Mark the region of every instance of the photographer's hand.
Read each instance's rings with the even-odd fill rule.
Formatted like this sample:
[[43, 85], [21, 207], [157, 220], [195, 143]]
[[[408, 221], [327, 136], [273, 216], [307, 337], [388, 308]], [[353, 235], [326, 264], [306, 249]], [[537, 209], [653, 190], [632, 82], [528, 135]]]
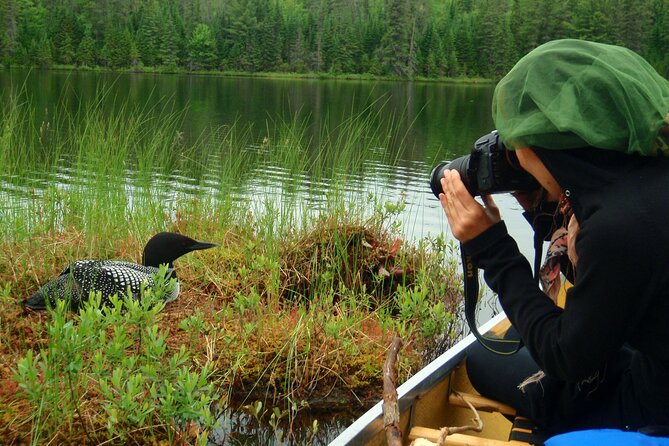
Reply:
[[452, 234], [461, 242], [466, 242], [476, 237], [501, 220], [500, 212], [489, 194], [482, 197], [485, 207], [477, 202], [468, 191], [462, 181], [457, 170], [446, 170], [441, 182], [443, 193], [439, 194], [439, 199], [448, 219]]

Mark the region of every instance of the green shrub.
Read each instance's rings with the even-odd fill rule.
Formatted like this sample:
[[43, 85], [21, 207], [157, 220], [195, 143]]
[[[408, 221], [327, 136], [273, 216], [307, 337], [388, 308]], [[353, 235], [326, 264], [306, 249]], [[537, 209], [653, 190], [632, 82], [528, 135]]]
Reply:
[[114, 443], [123, 443], [153, 436], [167, 437], [170, 442], [185, 438], [206, 445], [208, 431], [215, 424], [210, 405], [217, 399], [210, 378], [212, 370], [209, 363], [196, 369], [191, 366], [190, 356], [185, 346], [167, 358], [167, 334], [160, 331], [158, 324], [164, 304], [160, 298], [171, 285], [167, 275], [167, 268], [163, 268], [157, 275], [155, 288], [143, 290], [141, 300], [112, 297], [112, 307], [101, 307], [101, 294], [94, 294], [79, 313], [74, 315], [67, 310], [65, 301], [59, 301], [51, 313], [51, 321], [48, 325], [48, 345], [37, 353], [29, 350], [18, 363], [15, 378], [33, 409], [32, 422], [32, 443], [59, 438], [73, 439], [84, 436], [91, 443], [105, 440]]

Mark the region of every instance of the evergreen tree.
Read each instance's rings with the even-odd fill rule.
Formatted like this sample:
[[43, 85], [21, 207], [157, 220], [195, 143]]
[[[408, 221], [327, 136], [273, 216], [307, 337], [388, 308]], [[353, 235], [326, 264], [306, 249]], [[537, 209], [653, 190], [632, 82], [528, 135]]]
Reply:
[[0, 63], [9, 66], [14, 58], [18, 44], [17, 39], [17, 14], [15, 0], [3, 0], [0, 4]]
[[33, 50], [32, 59], [37, 66], [41, 68], [47, 68], [51, 66], [53, 62], [51, 41], [44, 34], [40, 41], [32, 44]]
[[227, 11], [228, 11], [221, 23], [219, 38], [223, 63], [226, 69], [240, 70], [245, 71], [255, 71], [254, 49], [255, 41], [255, 37], [258, 27], [258, 21], [253, 8], [253, 4], [244, 0], [230, 0]]
[[386, 27], [386, 32], [381, 42], [381, 47], [379, 50], [380, 57], [388, 73], [403, 77], [410, 77], [414, 75], [415, 59], [412, 60], [412, 56], [415, 52], [413, 37], [414, 27], [412, 12], [412, 3], [404, 0], [386, 0], [386, 8], [388, 12]]
[[269, 11], [269, 2], [266, 0], [260, 0], [256, 5], [256, 12], [255, 16], [258, 17], [258, 22], [252, 45], [253, 53], [252, 55], [254, 68], [259, 71], [271, 71], [276, 69], [280, 62], [280, 51], [281, 47], [280, 32], [282, 19], [279, 9], [276, 7]]
[[[650, 0], [619, 0], [620, 4], [616, 11], [618, 12], [616, 20], [617, 41], [616, 42], [638, 52], [642, 52], [645, 48], [652, 25], [651, 16], [652, 6]], [[665, 35], [669, 33], [669, 29], [665, 27]]]
[[208, 25], [204, 24], [198, 24], [195, 28], [189, 43], [189, 54], [190, 58], [189, 67], [192, 70], [208, 70], [216, 67], [216, 43], [212, 32]]
[[538, 3], [534, 0], [512, 0], [509, 19], [510, 21], [511, 34], [514, 42], [514, 46], [519, 56], [525, 55], [539, 44], [539, 34], [541, 30], [541, 21], [539, 14]]
[[7, 66], [11, 64], [13, 54], [13, 50], [11, 46], [10, 41], [9, 35], [6, 29], [2, 29], [0, 32], [0, 64]]
[[27, 65], [32, 65], [45, 66], [51, 63], [51, 52], [50, 45], [47, 49], [45, 46], [49, 42], [46, 30], [46, 25], [45, 21], [47, 10], [39, 3], [36, 4], [33, 0], [17, 0], [17, 36], [18, 44], [21, 48], [20, 53], [20, 63]]
[[475, 76], [481, 74], [477, 69], [477, 60], [480, 56], [476, 56], [477, 50], [474, 41], [475, 39], [472, 15], [460, 17], [455, 27], [456, 31], [456, 42], [455, 51], [459, 62], [458, 67], [458, 76]]
[[534, 8], [534, 13], [535, 19], [538, 23], [538, 44], [544, 43], [551, 40], [564, 38], [573, 36], [573, 30], [570, 24], [572, 20], [572, 5], [569, 0], [565, 0], [558, 2], [551, 0], [538, 0], [532, 5], [527, 7]]
[[71, 13], [61, 10], [56, 16], [55, 32], [53, 40], [54, 44], [54, 53], [53, 55], [56, 63], [69, 65], [75, 61], [75, 45], [74, 41], [75, 35], [75, 21]]
[[76, 61], [77, 65], [82, 66], [92, 66], [95, 64], [96, 56], [95, 42], [93, 39], [92, 34], [90, 28], [87, 28], [82, 39], [81, 40], [77, 49], [76, 56]]
[[133, 42], [132, 38], [128, 29], [119, 28], [112, 25], [108, 25], [104, 40], [104, 45], [102, 51], [103, 58], [107, 66], [114, 68], [119, 68], [131, 66], [131, 57]]
[[137, 49], [139, 53], [139, 57], [144, 65], [149, 66], [153, 66], [157, 65], [161, 42], [160, 37], [161, 32], [160, 25], [160, 10], [157, 1], [151, 1], [145, 5], [142, 10], [141, 19], [137, 36]]
[[291, 71], [299, 72], [303, 72], [307, 70], [307, 66], [306, 62], [307, 58], [307, 54], [306, 45], [303, 33], [302, 28], [298, 26], [292, 39], [289, 39], [292, 43], [287, 55], [287, 61]]
[[432, 77], [445, 76], [475, 76], [498, 77], [511, 67], [519, 57], [548, 40], [571, 37], [627, 46], [648, 59], [663, 74], [669, 69], [669, 0], [288, 0], [0, 0], [0, 63], [47, 66], [51, 63], [89, 65], [102, 64], [111, 68], [143, 65], [192, 66], [196, 69], [215, 68], [250, 71], [329, 71], [337, 73], [365, 72], [410, 78], [416, 74]]
[[669, 31], [669, 4], [669, 0], [654, 0], [652, 7], [652, 13], [651, 15], [653, 22], [650, 29], [647, 41], [649, 60], [660, 73], [669, 79]]
[[580, 0], [575, 4], [574, 21], [576, 37], [588, 40], [605, 43], [607, 42], [614, 43], [615, 39], [615, 33], [613, 30], [613, 21], [611, 0]]
[[178, 30], [174, 20], [170, 13], [163, 12], [163, 25], [160, 30], [161, 36], [160, 40], [161, 42], [157, 58], [157, 63], [164, 66], [176, 68], [179, 62], [179, 46], [177, 38], [178, 36]]
[[427, 27], [419, 44], [417, 64], [419, 68], [419, 72], [423, 75], [429, 77], [439, 77], [446, 74], [448, 61], [444, 46], [444, 42], [442, 37], [431, 22]]
[[510, 56], [513, 51], [513, 47], [511, 35], [507, 20], [507, 3], [503, 0], [486, 0], [483, 4], [481, 11], [481, 16], [478, 22], [475, 35], [476, 39], [475, 44], [479, 54], [478, 65], [475, 70], [483, 76], [495, 78], [502, 76], [515, 61]]

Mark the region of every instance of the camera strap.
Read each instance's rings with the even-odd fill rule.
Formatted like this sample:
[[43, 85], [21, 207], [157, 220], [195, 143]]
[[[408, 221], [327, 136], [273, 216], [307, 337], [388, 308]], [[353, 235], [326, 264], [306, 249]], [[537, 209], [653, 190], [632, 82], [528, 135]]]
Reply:
[[476, 266], [472, 257], [466, 254], [461, 245], [461, 252], [463, 268], [465, 312], [466, 320], [471, 332], [484, 347], [494, 353], [502, 355], [511, 355], [517, 352], [522, 346], [522, 341], [515, 339], [506, 339], [495, 337], [486, 336], [478, 331], [476, 320], [476, 311], [479, 299], [478, 267]]
[[[464, 283], [463, 287], [465, 306], [465, 314], [466, 320], [471, 332], [484, 347], [494, 353], [501, 355], [512, 355], [519, 351], [523, 344], [522, 340], [516, 339], [507, 339], [487, 336], [480, 333], [477, 327], [476, 314], [479, 298], [478, 268], [472, 257], [466, 254], [461, 244], [460, 248], [462, 260]], [[542, 237], [535, 232], [534, 240], [535, 258], [534, 264], [535, 278], [538, 282], [539, 272], [539, 267], [541, 259], [541, 252], [543, 241]]]

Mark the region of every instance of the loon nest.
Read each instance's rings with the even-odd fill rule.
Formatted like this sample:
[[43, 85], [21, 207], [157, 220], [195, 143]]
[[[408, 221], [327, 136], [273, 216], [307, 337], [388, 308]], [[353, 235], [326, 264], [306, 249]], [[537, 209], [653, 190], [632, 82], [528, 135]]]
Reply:
[[408, 286], [413, 282], [414, 261], [411, 256], [401, 250], [402, 240], [391, 236], [380, 229], [359, 224], [338, 224], [331, 222], [323, 222], [304, 237], [300, 238], [288, 247], [282, 256], [282, 277], [285, 288], [284, 297], [295, 298], [310, 298], [324, 290], [337, 295], [345, 290], [374, 296], [380, 305], [389, 298], [399, 285]]

